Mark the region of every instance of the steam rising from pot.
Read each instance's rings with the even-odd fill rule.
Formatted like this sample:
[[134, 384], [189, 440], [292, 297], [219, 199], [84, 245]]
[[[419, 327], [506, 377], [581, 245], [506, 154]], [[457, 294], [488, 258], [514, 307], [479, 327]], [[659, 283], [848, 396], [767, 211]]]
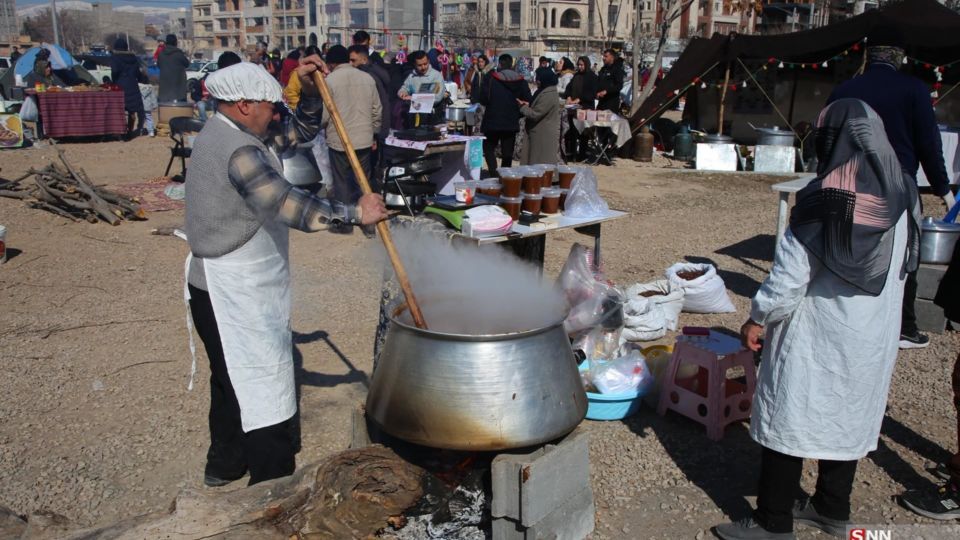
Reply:
[[[403, 229], [393, 229], [394, 240], [411, 282], [412, 287], [430, 330], [437, 332], [476, 335], [510, 333], [545, 327], [562, 321], [567, 311], [565, 297], [555, 284], [542, 278], [538, 269], [497, 245], [477, 246], [472, 244], [451, 242], [445, 238]], [[398, 319], [412, 325], [409, 313], [404, 311]], [[398, 302], [404, 302], [401, 294]]]

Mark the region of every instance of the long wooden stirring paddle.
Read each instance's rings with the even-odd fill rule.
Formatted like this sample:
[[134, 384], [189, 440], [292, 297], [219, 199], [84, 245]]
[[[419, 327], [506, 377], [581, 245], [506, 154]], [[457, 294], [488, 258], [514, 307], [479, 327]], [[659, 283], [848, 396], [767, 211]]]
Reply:
[[[368, 179], [358, 159], [354, 148], [347, 133], [339, 112], [323, 76], [318, 72], [314, 72], [314, 81], [320, 92], [324, 106], [327, 110], [338, 134], [344, 145], [347, 156], [360, 185], [363, 194], [368, 194], [372, 192]], [[404, 267], [395, 246], [388, 225], [384, 220], [377, 224], [377, 230], [384, 245], [401, 287], [415, 325], [419, 328], [426, 329], [427, 325], [416, 299]]]

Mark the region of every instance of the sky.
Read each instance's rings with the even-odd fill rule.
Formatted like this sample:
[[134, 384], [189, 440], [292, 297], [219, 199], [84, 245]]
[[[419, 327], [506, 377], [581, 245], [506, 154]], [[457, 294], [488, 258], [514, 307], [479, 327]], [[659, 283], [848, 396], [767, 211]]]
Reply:
[[[161, 7], [175, 8], [180, 7], [189, 7], [191, 1], [187, 0], [101, 0], [104, 1], [110, 1], [115, 7], [129, 5], [138, 6]], [[26, 7], [41, 4], [49, 4], [49, 0], [16, 0], [16, 4], [17, 8]], [[83, 0], [92, 3], [97, 0]]]

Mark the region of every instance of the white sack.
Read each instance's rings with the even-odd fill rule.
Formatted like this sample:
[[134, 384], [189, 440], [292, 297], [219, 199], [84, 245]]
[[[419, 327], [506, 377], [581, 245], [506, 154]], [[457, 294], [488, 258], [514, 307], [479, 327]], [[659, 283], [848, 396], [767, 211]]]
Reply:
[[[683, 289], [684, 293], [683, 304], [683, 311], [694, 313], [727, 313], [736, 311], [728, 295], [722, 278], [718, 275], [714, 266], [709, 264], [678, 263], [667, 269], [666, 276], [671, 286]], [[681, 279], [677, 274], [681, 272], [695, 272], [705, 270], [705, 274], [692, 280]]]
[[[674, 331], [679, 327], [679, 315], [683, 309], [684, 291], [681, 287], [672, 286], [668, 280], [664, 279], [644, 284], [638, 283], [629, 287], [626, 293], [628, 301], [634, 298], [643, 298], [653, 304], [657, 304], [662, 308], [665, 318], [667, 330]], [[649, 291], [655, 291], [662, 294], [644, 297], [640, 294]]]
[[660, 305], [649, 301], [646, 297], [634, 296], [627, 299], [623, 309], [624, 321], [624, 328], [620, 340], [631, 341], [649, 341], [658, 339], [667, 333], [665, 312]]

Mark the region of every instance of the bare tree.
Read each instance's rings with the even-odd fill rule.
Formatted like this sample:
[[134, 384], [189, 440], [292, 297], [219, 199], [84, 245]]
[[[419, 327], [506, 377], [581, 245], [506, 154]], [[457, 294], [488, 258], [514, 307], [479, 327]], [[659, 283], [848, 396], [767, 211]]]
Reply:
[[[129, 51], [138, 54], [143, 54], [145, 50], [143, 43], [139, 40], [130, 36], [128, 45]], [[121, 38], [127, 41], [127, 35], [119, 33], [111, 33], [104, 36], [104, 40], [110, 47], [114, 44], [116, 40]]]
[[[659, 33], [657, 37], [656, 52], [650, 76], [654, 81], [661, 68], [662, 64], [664, 49], [668, 39], [671, 26], [683, 13], [693, 0], [657, 0], [662, 17], [656, 27]], [[635, 85], [635, 97], [631, 110], [631, 115], [635, 113], [652, 92], [655, 86], [652, 79], [637, 95], [636, 91], [637, 85]], [[634, 31], [634, 49], [641, 48], [641, 32]], [[635, 73], [637, 73], [637, 60], [638, 56], [634, 57]], [[636, 24], [640, 24], [640, 19], [638, 15]]]
[[[58, 19], [61, 41], [61, 45], [69, 51], [78, 52], [93, 43], [99, 42], [102, 36], [98, 35], [97, 29], [93, 22], [68, 10], [58, 10]], [[52, 14], [50, 9], [41, 10], [36, 16], [22, 20], [23, 32], [30, 36], [31, 40], [51, 43], [55, 41], [53, 33]]]
[[486, 13], [478, 9], [472, 11], [462, 12], [453, 16], [446, 16], [441, 21], [441, 33], [451, 45], [460, 46], [475, 49], [500, 48], [514, 46], [520, 43], [515, 40], [511, 40], [506, 25], [496, 23], [495, 19]]

